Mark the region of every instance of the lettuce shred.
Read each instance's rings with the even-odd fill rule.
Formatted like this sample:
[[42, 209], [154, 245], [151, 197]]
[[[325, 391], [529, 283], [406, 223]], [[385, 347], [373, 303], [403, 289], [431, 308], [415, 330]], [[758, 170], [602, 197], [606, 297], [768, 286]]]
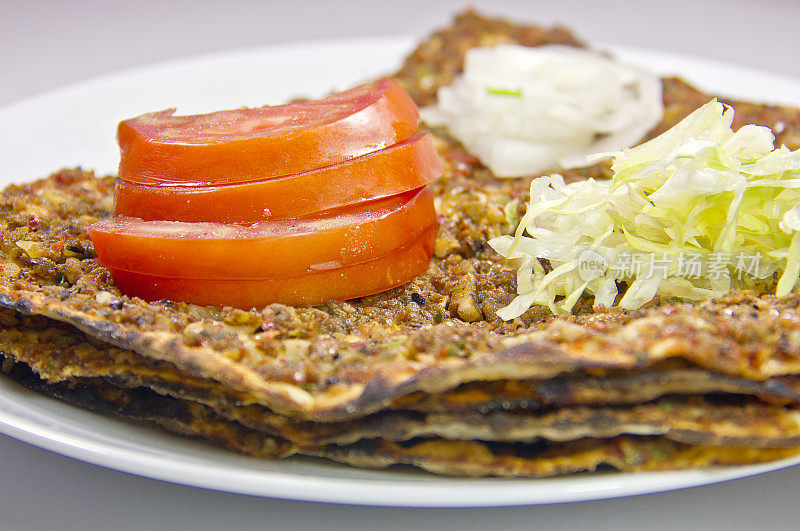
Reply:
[[658, 295], [696, 300], [720, 296], [730, 290], [769, 286], [777, 273], [777, 296], [786, 295], [797, 286], [800, 269], [800, 151], [774, 147], [775, 137], [769, 128], [748, 124], [733, 132], [734, 110], [713, 99], [663, 134], [635, 148], [595, 156], [613, 156], [613, 179], [606, 181], [587, 180], [568, 184], [557, 174], [532, 180], [526, 214], [521, 218], [514, 236], [501, 236], [488, 242], [497, 252], [517, 265], [517, 297], [497, 314], [506, 321], [518, 317], [534, 304], [548, 306], [553, 313], [570, 313], [583, 294], [593, 295], [595, 307], [617, 305], [629, 311], [640, 307]]

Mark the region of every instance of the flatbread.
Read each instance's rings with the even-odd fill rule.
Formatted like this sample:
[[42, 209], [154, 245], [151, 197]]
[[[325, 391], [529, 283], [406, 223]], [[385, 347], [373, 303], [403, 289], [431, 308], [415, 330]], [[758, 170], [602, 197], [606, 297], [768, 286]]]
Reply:
[[218, 414], [249, 427], [288, 438], [299, 444], [349, 444], [364, 439], [381, 439], [387, 441], [406, 441], [419, 438], [436, 438], [465, 441], [472, 440], [510, 442], [530, 442], [542, 439], [555, 442], [589, 438], [611, 438], [621, 435], [658, 435], [676, 441], [694, 445], [741, 446], [762, 448], [797, 447], [800, 443], [800, 412], [753, 402], [718, 404], [699, 399], [689, 400], [663, 399], [652, 403], [616, 408], [571, 407], [541, 414], [525, 411], [497, 412], [484, 415], [472, 414], [419, 414], [401, 411], [385, 411], [352, 421], [337, 423], [299, 423], [285, 422], [279, 429], [276, 421], [253, 406], [217, 409]]
[[[642, 403], [666, 395], [725, 393], [750, 395], [775, 404], [800, 405], [800, 376], [775, 377], [760, 382], [707, 371], [673, 362], [625, 371], [594, 370], [595, 374], [574, 371], [565, 376], [539, 380], [509, 380], [471, 382], [442, 393], [413, 393], [394, 400], [388, 407], [427, 413], [459, 412], [464, 413], [514, 409], [532, 410], [573, 405], [608, 405]], [[214, 380], [198, 378], [168, 363], [155, 362], [132, 351], [121, 349], [95, 339], [66, 324], [48, 319], [23, 317], [9, 310], [0, 310], [0, 352], [16, 361], [26, 363], [43, 379], [55, 382], [77, 377], [110, 379], [134, 387], [144, 384], [160, 393], [179, 397], [192, 396], [194, 400], [204, 402], [211, 400], [236, 405], [247, 403], [244, 396], [224, 387]]]
[[476, 441], [451, 441], [439, 439], [422, 439], [400, 444], [378, 439], [342, 446], [332, 445], [312, 447], [301, 447], [223, 419], [204, 406], [159, 395], [146, 389], [126, 390], [103, 386], [71, 388], [63, 384], [49, 385], [36, 378], [21, 365], [10, 370], [14, 378], [44, 394], [48, 394], [80, 406], [123, 417], [154, 422], [177, 434], [203, 438], [218, 446], [259, 458], [284, 458], [293, 455], [306, 455], [320, 457], [365, 468], [384, 468], [398, 464], [409, 465], [438, 474], [457, 476], [543, 477], [609, 468], [624, 471], [656, 471], [718, 466], [752, 464], [788, 458], [800, 453], [798, 448], [765, 448], [688, 445], [657, 437], [618, 437], [611, 439], [587, 439], [555, 444], [543, 440], [530, 444], [489, 443]]
[[[17, 323], [17, 327], [0, 329], [0, 352], [9, 359], [26, 364], [41, 377], [52, 382], [68, 381], [71, 386], [95, 387], [102, 380], [118, 387], [135, 388], [145, 386], [159, 393], [204, 404], [225, 418], [301, 445], [348, 444], [363, 439], [379, 438], [393, 442], [433, 436], [447, 439], [501, 441], [531, 441], [541, 438], [558, 441], [586, 438], [607, 438], [624, 434], [657, 435], [692, 444], [747, 445], [758, 447], [800, 446], [800, 412], [738, 397], [719, 397], [712, 402], [695, 396], [685, 399], [674, 396], [630, 407], [594, 407], [573, 405], [556, 409], [530, 408], [484, 414], [452, 410], [426, 414], [413, 410], [413, 402], [402, 409], [381, 412], [347, 422], [321, 423], [295, 420], [275, 413], [260, 405], [243, 406], [213, 382], [182, 381], [174, 367], [152, 367], [134, 353], [103, 345], [93, 346], [79, 332], [39, 321], [31, 323]], [[699, 371], [668, 371], [625, 376], [578, 378], [577, 395], [596, 388], [624, 397], [631, 381], [637, 384], [665, 380], [668, 391], [671, 377], [681, 384], [681, 376]], [[772, 388], [782, 388], [774, 383], [751, 382], [739, 379], [734, 391], [742, 390], [746, 381], [767, 395]], [[569, 386], [565, 381], [547, 380], [540, 382], [528, 382], [528, 389]], [[693, 394], [725, 390], [724, 386], [708, 390], [698, 387]], [[689, 377], [688, 384], [696, 384], [699, 378]], [[436, 399], [434, 395], [423, 397], [430, 402]], [[731, 378], [719, 377], [722, 384]], [[14, 317], [5, 312], [6, 320]]]
[[795, 376], [771, 378], [763, 381], [756, 381], [715, 373], [693, 368], [648, 368], [641, 371], [615, 373], [599, 376], [578, 373], [544, 380], [507, 380], [492, 382], [470, 382], [445, 393], [431, 394], [418, 393], [393, 401], [393, 407], [429, 413], [459, 412], [464, 413], [487, 413], [493, 411], [515, 409], [536, 409], [580, 405], [615, 405], [644, 403], [666, 395], [684, 395], [714, 393], [724, 393], [750, 395], [770, 403], [798, 406], [800, 397], [800, 379]]

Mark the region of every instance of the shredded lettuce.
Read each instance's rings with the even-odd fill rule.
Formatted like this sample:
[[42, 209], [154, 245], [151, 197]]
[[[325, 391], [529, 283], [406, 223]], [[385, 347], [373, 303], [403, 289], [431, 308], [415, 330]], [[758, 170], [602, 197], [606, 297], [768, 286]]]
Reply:
[[[606, 181], [587, 180], [568, 184], [557, 174], [532, 180], [527, 211], [518, 224], [515, 235], [497, 237], [488, 243], [503, 257], [518, 262], [516, 299], [497, 313], [503, 319], [515, 319], [534, 304], [547, 306], [555, 313], [570, 313], [583, 294], [593, 295], [595, 306], [619, 306], [632, 311], [659, 295], [696, 300], [722, 295], [732, 289], [771, 285], [774, 274], [778, 275], [776, 295], [783, 296], [795, 289], [800, 275], [800, 189], [800, 151], [774, 147], [774, 136], [769, 128], [749, 124], [733, 132], [734, 110], [713, 99], [663, 134], [635, 148], [595, 156], [613, 156], [613, 179]], [[621, 297], [617, 287], [622, 285], [628, 286]]]

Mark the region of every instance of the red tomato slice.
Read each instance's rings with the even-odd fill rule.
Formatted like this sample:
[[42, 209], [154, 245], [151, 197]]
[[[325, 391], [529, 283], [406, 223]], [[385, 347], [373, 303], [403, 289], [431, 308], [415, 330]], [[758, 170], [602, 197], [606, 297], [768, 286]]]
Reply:
[[120, 290], [124, 293], [149, 301], [165, 299], [176, 301], [191, 302], [202, 305], [231, 306], [245, 309], [264, 306], [276, 302], [295, 306], [304, 305], [317, 305], [331, 299], [343, 300], [373, 294], [407, 283], [426, 270], [431, 259], [437, 229], [433, 226], [424, 231], [414, 242], [378, 259], [341, 268], [316, 272], [294, 277], [276, 278], [261, 280], [236, 280], [167, 278], [125, 271], [113, 270], [111, 272]]
[[117, 139], [121, 149], [119, 176], [127, 181], [142, 184], [219, 184], [256, 181], [300, 173], [328, 166], [384, 148], [407, 138], [416, 130], [419, 120], [417, 108], [406, 92], [393, 80], [384, 78], [323, 99], [277, 106], [221, 111], [203, 115], [173, 116], [174, 109], [140, 116], [120, 122], [117, 132]]
[[134, 218], [114, 218], [95, 223], [87, 228], [101, 264], [109, 268], [166, 277], [220, 279], [259, 279], [295, 276], [314, 271], [339, 268], [379, 257], [407, 244], [436, 222], [432, 194], [427, 187], [380, 200], [314, 217], [286, 220], [266, 221], [249, 226], [209, 223], [193, 223], [162, 221], [144, 221]]
[[132, 184], [122, 180], [117, 181], [115, 192], [115, 215], [141, 218], [145, 220], [160, 220], [251, 224], [267, 219], [283, 219], [303, 216], [370, 200], [387, 197], [419, 188], [438, 178], [443, 171], [438, 155], [430, 139], [425, 135], [415, 135], [393, 146], [333, 166], [296, 175], [257, 182], [233, 185], [196, 187], [180, 186], [151, 186]]

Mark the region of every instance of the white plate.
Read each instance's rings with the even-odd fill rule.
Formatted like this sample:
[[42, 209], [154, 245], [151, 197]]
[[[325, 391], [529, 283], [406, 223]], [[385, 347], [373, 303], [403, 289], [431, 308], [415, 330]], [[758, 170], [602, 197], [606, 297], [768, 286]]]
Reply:
[[[798, 464], [800, 458], [762, 465], [702, 471], [628, 474], [609, 473], [534, 480], [448, 479], [408, 470], [365, 471], [311, 459], [272, 461], [251, 459], [169, 435], [160, 431], [93, 414], [32, 393], [5, 378], [0, 378], [0, 431], [24, 441], [69, 456], [106, 467], [173, 482], [226, 491], [297, 500], [392, 506], [494, 506], [579, 501], [664, 491], [740, 478]], [[281, 102], [292, 96], [317, 96], [393, 70], [413, 42], [405, 39], [362, 39], [308, 44], [236, 52], [167, 63], [114, 75], [46, 94], [0, 110], [0, 183], [21, 182], [45, 175], [61, 167], [82, 166], [102, 173], [115, 172], [118, 154], [114, 140], [115, 124], [122, 118], [175, 105], [181, 113], [201, 112], [221, 108]], [[755, 100], [800, 104], [800, 83], [773, 75], [688, 57], [630, 49], [614, 49], [620, 56], [665, 74], [678, 73], [703, 88]]]

